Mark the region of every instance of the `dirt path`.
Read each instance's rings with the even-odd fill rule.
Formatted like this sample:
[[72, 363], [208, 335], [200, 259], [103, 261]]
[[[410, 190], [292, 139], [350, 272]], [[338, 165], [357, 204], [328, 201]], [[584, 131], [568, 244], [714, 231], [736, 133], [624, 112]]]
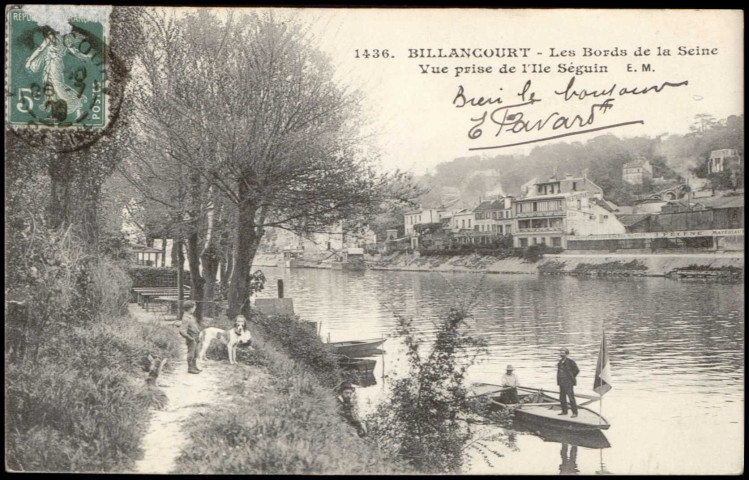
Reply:
[[[179, 359], [169, 361], [171, 365], [159, 380], [159, 385], [169, 399], [167, 407], [160, 411], [152, 411], [148, 430], [142, 441], [144, 457], [136, 462], [134, 472], [155, 474], [170, 473], [174, 468], [176, 459], [179, 455], [182, 447], [188, 439], [182, 428], [185, 420], [198, 412], [208, 410], [219, 403], [220, 384], [222, 376], [221, 369], [226, 369], [226, 362], [212, 361], [200, 362], [200, 368], [204, 371], [198, 375], [187, 373], [186, 346], [181, 342]], [[140, 322], [154, 322], [154, 317], [136, 305], [130, 304], [130, 315]], [[176, 325], [174, 335], [178, 335]]]

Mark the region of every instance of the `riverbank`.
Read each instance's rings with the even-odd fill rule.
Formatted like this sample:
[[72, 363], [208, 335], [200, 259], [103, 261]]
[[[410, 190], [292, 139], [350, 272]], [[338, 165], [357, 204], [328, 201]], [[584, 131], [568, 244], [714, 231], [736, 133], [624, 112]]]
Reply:
[[[258, 314], [258, 322], [248, 325], [253, 337], [251, 346], [241, 346], [237, 352], [237, 364], [229, 365], [225, 346], [217, 343], [207, 351], [207, 360], [199, 362], [202, 374], [187, 375], [183, 346], [180, 359], [173, 362], [171, 371], [160, 380], [161, 388], [169, 399], [169, 406], [164, 411], [154, 411], [142, 446], [144, 455], [134, 470], [140, 473], [256, 474], [361, 474], [401, 472], [405, 469], [379, 456], [377, 449], [358, 437], [353, 429], [339, 415], [335, 399], [330, 387], [321, 383], [338, 382], [335, 373], [320, 355], [330, 355], [315, 334], [299, 335], [303, 328], [295, 318], [267, 318], [267, 322]], [[205, 318], [202, 326], [231, 327], [228, 319]], [[268, 331], [269, 325], [282, 325], [274, 332]]]
[[[662, 254], [548, 254], [538, 261], [534, 263], [515, 257], [500, 259], [496, 257], [476, 254], [455, 256], [422, 256], [412, 253], [396, 252], [388, 255], [366, 256], [368, 268], [378, 270], [441, 272], [463, 272], [517, 274], [613, 275], [644, 276], [689, 276], [711, 278], [718, 276], [743, 277], [744, 267], [744, 253]], [[277, 255], [258, 255], [252, 267], [277, 266]], [[310, 261], [305, 262], [298, 268], [332, 268], [329, 263]]]

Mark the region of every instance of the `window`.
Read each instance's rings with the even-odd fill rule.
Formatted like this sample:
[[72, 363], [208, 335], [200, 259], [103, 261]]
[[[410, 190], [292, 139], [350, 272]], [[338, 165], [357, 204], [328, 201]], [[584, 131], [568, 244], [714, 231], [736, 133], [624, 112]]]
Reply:
[[537, 212], [538, 210], [538, 204], [537, 202], [533, 202], [532, 206], [532, 210], [533, 212]]
[[520, 247], [527, 247], [528, 245], [528, 239], [526, 238], [520, 238], [519, 241]]
[[577, 209], [580, 210], [581, 210], [581, 201], [579, 198], [577, 201]]
[[465, 228], [465, 219], [463, 219], [462, 221], [461, 219], [461, 224], [462, 224], [461, 228]]
[[572, 189], [573, 191], [577, 191], [577, 182], [572, 182]]
[[470, 230], [471, 226], [471, 221], [472, 220], [468, 219], [468, 227]]
[[561, 247], [561, 238], [559, 237], [552, 237], [551, 240], [552, 246], [555, 247]]
[[537, 242], [537, 238], [535, 237], [533, 237], [532, 240], [533, 245], [535, 245], [539, 242]]

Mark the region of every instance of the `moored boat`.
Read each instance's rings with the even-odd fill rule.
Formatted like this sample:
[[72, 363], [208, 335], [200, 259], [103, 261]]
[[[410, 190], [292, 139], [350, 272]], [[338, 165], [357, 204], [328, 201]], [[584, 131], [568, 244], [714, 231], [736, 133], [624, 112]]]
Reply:
[[526, 387], [517, 387], [519, 393], [518, 397], [520, 402], [516, 404], [506, 403], [501, 394], [506, 389], [498, 385], [486, 384], [475, 384], [472, 389], [476, 397], [485, 397], [490, 410], [507, 410], [513, 413], [515, 420], [542, 427], [581, 431], [586, 430], [606, 430], [611, 426], [606, 419], [585, 405], [599, 400], [600, 397], [578, 394], [574, 396], [589, 400], [578, 404], [578, 416], [574, 418], [570, 415], [559, 415], [561, 411], [560, 399], [553, 396], [556, 392]]
[[335, 353], [341, 355], [345, 355], [349, 357], [358, 357], [367, 356], [375, 351], [381, 345], [387, 340], [385, 339], [371, 339], [367, 340], [357, 340], [337, 342], [334, 342], [327, 344], [333, 347]]

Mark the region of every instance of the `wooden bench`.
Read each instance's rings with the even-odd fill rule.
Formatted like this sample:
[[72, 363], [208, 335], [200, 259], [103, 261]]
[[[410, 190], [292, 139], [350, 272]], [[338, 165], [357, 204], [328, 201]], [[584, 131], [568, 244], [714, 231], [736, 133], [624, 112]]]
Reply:
[[[136, 302], [143, 307], [145, 295], [153, 293], [170, 294], [178, 294], [179, 289], [176, 287], [136, 287], [131, 290], [135, 295]], [[188, 286], [185, 286], [183, 291], [189, 295], [190, 289]]]

